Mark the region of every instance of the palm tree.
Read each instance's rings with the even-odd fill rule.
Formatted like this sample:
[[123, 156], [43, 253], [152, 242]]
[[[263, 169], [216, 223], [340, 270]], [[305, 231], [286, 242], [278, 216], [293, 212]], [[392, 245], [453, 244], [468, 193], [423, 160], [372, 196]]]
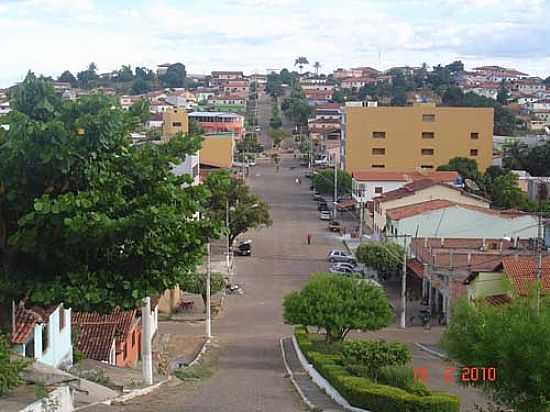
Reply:
[[317, 61], [313, 64], [313, 68], [314, 66], [316, 73], [317, 78], [319, 74], [319, 68], [320, 70], [321, 64]]
[[302, 72], [303, 66], [309, 64], [309, 62], [307, 58], [303, 56], [299, 56], [295, 61], [295, 67], [296, 65], [298, 66], [300, 70], [300, 75]]

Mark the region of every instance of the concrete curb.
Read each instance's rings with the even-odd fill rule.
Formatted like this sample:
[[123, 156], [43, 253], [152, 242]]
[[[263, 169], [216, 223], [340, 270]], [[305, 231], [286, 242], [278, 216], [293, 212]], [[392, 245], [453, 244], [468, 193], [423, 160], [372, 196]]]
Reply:
[[283, 362], [284, 365], [290, 380], [299, 394], [303, 401], [310, 410], [315, 410], [315, 406], [306, 396], [294, 378], [294, 375], [289, 366], [286, 359], [286, 355], [283, 344], [283, 339], [285, 338], [280, 338], [280, 345]]
[[211, 338], [207, 338], [204, 342], [200, 350], [195, 357], [188, 365], [187, 367], [193, 366], [197, 364], [200, 360], [206, 351], [207, 349], [208, 344], [211, 342]]
[[312, 366], [307, 360], [301, 351], [294, 335], [291, 338], [299, 361], [314, 383], [338, 404], [347, 411], [356, 412], [371, 412], [371, 411], [351, 406], [347, 400]]
[[415, 343], [416, 346], [422, 350], [428, 353], [438, 357], [444, 360], [450, 360], [449, 357], [441, 353], [429, 348], [424, 345], [419, 343]]

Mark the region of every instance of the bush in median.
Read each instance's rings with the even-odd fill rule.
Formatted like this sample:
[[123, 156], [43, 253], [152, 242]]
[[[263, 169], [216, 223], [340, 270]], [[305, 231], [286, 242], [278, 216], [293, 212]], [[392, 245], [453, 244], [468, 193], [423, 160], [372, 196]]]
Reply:
[[295, 330], [296, 339], [300, 348], [308, 360], [323, 377], [353, 406], [379, 412], [459, 412], [459, 401], [456, 396], [444, 393], [434, 393], [427, 390], [428, 395], [422, 396], [415, 391], [411, 392], [400, 388], [375, 383], [368, 378], [352, 376], [343, 364], [343, 356], [336, 354], [325, 354], [317, 351], [318, 347], [309, 336], [305, 328], [300, 327]]

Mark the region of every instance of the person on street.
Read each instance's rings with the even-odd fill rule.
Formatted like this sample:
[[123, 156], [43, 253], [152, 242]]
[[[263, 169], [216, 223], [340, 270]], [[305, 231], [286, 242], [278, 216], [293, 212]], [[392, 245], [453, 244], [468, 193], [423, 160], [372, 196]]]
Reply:
[[299, 184], [299, 178], [296, 178], [296, 184]]
[[307, 244], [310, 245], [311, 243], [311, 234], [309, 233], [307, 233]]

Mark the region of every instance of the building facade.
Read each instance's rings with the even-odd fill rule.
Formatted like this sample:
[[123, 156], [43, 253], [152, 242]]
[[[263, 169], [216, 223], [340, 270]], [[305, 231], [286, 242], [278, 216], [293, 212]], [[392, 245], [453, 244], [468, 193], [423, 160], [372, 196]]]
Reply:
[[162, 142], [164, 143], [168, 142], [172, 137], [178, 133], [182, 133], [187, 134], [189, 131], [189, 121], [187, 113], [184, 109], [173, 108], [173, 109], [165, 111], [163, 114], [163, 119]]
[[395, 171], [413, 171], [419, 169], [435, 170], [439, 166], [448, 162], [451, 158], [459, 156], [476, 160], [481, 172], [492, 164], [493, 108], [436, 107], [432, 104], [420, 104], [409, 107], [345, 107], [343, 119], [344, 165], [346, 171], [350, 172], [373, 169]]

